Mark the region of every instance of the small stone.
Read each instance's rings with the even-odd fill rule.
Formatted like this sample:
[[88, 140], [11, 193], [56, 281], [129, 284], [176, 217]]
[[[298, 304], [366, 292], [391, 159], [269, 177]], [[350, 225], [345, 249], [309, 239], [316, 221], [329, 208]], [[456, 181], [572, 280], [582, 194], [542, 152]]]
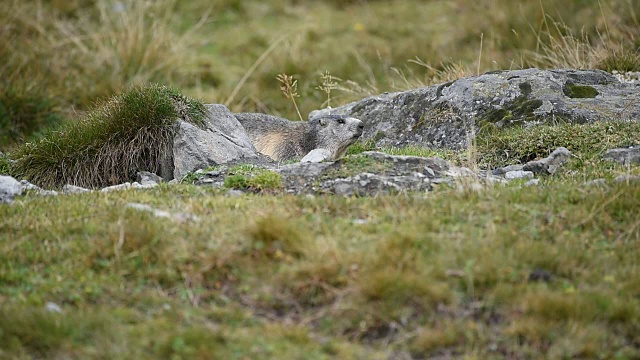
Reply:
[[58, 305], [55, 303], [51, 302], [47, 302], [45, 306], [45, 310], [49, 312], [62, 313], [62, 308]]
[[319, 149], [314, 149], [312, 150], [305, 156], [299, 162], [306, 163], [304, 162], [317, 163], [332, 159], [331, 158], [331, 151], [330, 151], [326, 149], [318, 148]]
[[115, 185], [103, 188], [102, 190], [101, 188], [101, 192], [108, 192], [115, 191], [124, 190], [132, 188], [132, 184], [128, 182], [125, 183], [116, 185]]
[[365, 219], [354, 219], [352, 222], [352, 224], [357, 225], [363, 225], [368, 223], [369, 221]]
[[63, 186], [62, 191], [63, 194], [79, 194], [84, 193], [92, 191], [91, 190], [81, 187], [73, 185], [68, 184]]
[[155, 183], [159, 183], [163, 181], [163, 179], [159, 176], [153, 173], [145, 171], [141, 171], [137, 173], [136, 180], [140, 185], [145, 185]]
[[540, 179], [533, 178], [535, 179], [531, 179], [524, 184], [524, 186], [528, 187], [529, 186], [534, 186], [539, 184], [540, 183]]
[[492, 172], [493, 175], [497, 175], [500, 176], [506, 174], [507, 172], [514, 171], [518, 171], [523, 170], [523, 165], [509, 165], [504, 167], [495, 169]]
[[134, 182], [132, 185], [133, 188], [140, 189], [148, 189], [153, 188], [158, 186], [158, 183], [154, 182], [148, 182], [144, 184], [141, 184], [137, 182]]
[[532, 171], [527, 171], [520, 170], [516, 171], [510, 171], [506, 173], [505, 174], [505, 179], [509, 180], [522, 179], [529, 179], [533, 178], [534, 174]]
[[606, 180], [602, 178], [597, 178], [599, 179], [595, 179], [585, 182], [585, 185], [590, 186], [605, 186], [607, 182], [606, 181]]
[[536, 174], [542, 174], [549, 175], [553, 174], [563, 165], [568, 161], [571, 156], [571, 152], [567, 149], [563, 147], [560, 147], [555, 150], [546, 158], [539, 160], [530, 161], [523, 166], [523, 170], [527, 171], [531, 171]]
[[57, 196], [58, 192], [51, 190], [45, 190], [33, 184], [32, 184], [26, 180], [21, 180], [20, 183], [25, 191], [30, 191], [38, 195], [45, 196]]
[[243, 191], [235, 189], [231, 189], [226, 192], [226, 196], [231, 197], [239, 197], [245, 194]]
[[0, 175], [0, 203], [9, 203], [13, 201], [14, 197], [21, 195], [23, 191], [23, 186], [17, 180], [10, 176], [4, 176]]

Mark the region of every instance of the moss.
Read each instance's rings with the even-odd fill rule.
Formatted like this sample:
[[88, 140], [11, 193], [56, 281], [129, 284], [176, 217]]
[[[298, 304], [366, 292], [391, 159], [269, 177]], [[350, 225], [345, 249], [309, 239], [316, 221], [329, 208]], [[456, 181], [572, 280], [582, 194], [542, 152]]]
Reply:
[[567, 96], [571, 98], [592, 98], [596, 97], [599, 93], [596, 89], [591, 86], [583, 85], [576, 85], [571, 82], [567, 82], [563, 87], [563, 93]]
[[527, 82], [524, 82], [519, 84], [520, 92], [521, 90], [522, 95], [527, 96], [528, 96], [531, 94], [532, 90], [531, 84]]
[[[491, 124], [501, 127], [507, 127], [517, 124], [521, 124], [527, 121], [532, 121], [536, 119], [535, 110], [542, 105], [542, 101], [538, 99], [529, 99], [525, 94], [517, 97], [510, 103], [499, 109], [491, 109], [480, 116], [478, 123], [481, 128]], [[521, 89], [523, 93], [527, 92], [527, 86], [521, 84]], [[530, 90], [530, 85], [528, 89]]]

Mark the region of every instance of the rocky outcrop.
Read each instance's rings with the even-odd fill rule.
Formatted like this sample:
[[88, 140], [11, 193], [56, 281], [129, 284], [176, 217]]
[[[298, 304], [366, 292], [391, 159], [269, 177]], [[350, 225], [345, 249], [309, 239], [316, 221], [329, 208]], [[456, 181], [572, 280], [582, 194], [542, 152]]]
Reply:
[[612, 160], [619, 163], [624, 165], [635, 164], [640, 164], [640, 145], [623, 148], [619, 148], [613, 149], [608, 150], [602, 157], [606, 159]]
[[553, 124], [561, 122], [584, 123], [615, 119], [640, 121], [640, 83], [622, 83], [611, 74], [598, 70], [548, 70], [526, 69], [510, 71], [495, 71], [446, 83], [409, 91], [383, 94], [371, 97], [336, 108], [319, 110], [311, 113], [310, 118], [329, 113], [360, 118], [365, 124], [362, 140], [375, 140], [377, 146], [402, 146], [412, 144], [431, 147], [462, 149], [467, 145], [467, 131], [485, 126], [506, 127], [517, 125], [528, 126], [542, 123]]
[[173, 149], [173, 178], [180, 179], [189, 172], [211, 166], [233, 162], [255, 162], [261, 160], [250, 142], [243, 128], [233, 114], [223, 105], [211, 104], [207, 106], [208, 114], [204, 130], [184, 121], [179, 121], [179, 130], [174, 138]]

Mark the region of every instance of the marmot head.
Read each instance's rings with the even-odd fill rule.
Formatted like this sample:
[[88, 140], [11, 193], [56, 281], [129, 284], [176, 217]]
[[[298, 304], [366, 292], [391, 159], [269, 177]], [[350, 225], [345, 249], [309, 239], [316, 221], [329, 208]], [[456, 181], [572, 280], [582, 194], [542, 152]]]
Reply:
[[350, 117], [335, 115], [326, 115], [315, 118], [309, 120], [312, 130], [315, 136], [315, 148], [323, 148], [330, 151], [332, 155], [332, 160], [338, 159], [344, 155], [348, 147], [356, 141], [362, 134], [364, 127], [363, 121]]

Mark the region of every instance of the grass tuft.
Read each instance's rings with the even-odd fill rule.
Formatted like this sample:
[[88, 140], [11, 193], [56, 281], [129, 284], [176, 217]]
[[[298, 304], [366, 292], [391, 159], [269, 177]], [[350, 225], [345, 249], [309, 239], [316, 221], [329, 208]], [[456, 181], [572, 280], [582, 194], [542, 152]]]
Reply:
[[158, 85], [140, 86], [113, 97], [78, 121], [68, 124], [57, 130], [50, 131], [38, 140], [23, 145], [10, 154], [15, 160], [14, 171], [17, 176], [46, 187], [59, 187], [67, 183], [87, 187], [98, 187], [116, 184], [132, 180], [137, 171], [144, 170], [157, 173], [161, 170], [162, 163], [170, 159], [170, 146], [176, 130], [176, 120], [181, 119], [201, 126], [204, 122], [206, 110], [202, 104], [195, 100], [181, 95], [177, 90]]
[[258, 192], [281, 189], [283, 186], [282, 176], [274, 171], [255, 167], [254, 165], [249, 164], [247, 165], [240, 165], [233, 167], [229, 170], [228, 175], [224, 181], [224, 186], [228, 188], [240, 190], [246, 190]]

